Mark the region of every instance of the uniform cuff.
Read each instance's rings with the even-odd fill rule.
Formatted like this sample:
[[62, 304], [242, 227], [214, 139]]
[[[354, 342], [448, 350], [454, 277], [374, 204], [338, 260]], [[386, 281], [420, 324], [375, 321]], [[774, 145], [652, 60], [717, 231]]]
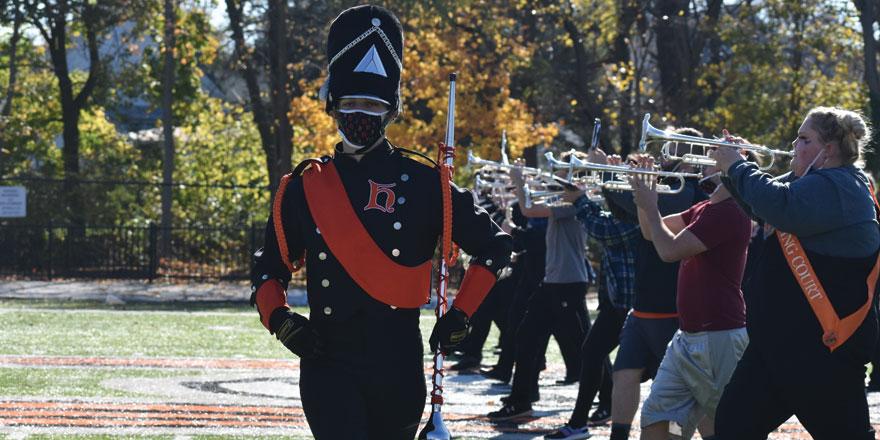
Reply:
[[256, 293], [256, 303], [259, 315], [262, 323], [266, 329], [272, 332], [272, 328], [270, 324], [270, 318], [275, 310], [282, 307], [289, 307], [286, 302], [286, 296], [284, 290], [281, 285], [277, 280], [271, 279], [262, 284]]
[[464, 276], [458, 293], [455, 298], [453, 306], [464, 312], [468, 317], [472, 316], [492, 287], [495, 284], [496, 276], [484, 266], [474, 264], [469, 267]]

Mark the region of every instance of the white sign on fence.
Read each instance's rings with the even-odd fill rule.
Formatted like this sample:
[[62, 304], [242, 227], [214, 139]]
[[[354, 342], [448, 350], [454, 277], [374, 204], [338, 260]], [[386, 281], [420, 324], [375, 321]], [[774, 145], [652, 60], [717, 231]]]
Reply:
[[0, 218], [26, 217], [26, 188], [19, 186], [0, 186]]

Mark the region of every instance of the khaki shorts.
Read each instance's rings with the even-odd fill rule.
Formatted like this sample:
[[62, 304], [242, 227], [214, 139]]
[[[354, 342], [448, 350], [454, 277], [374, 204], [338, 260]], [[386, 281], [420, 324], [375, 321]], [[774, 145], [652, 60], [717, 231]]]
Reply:
[[721, 396], [748, 344], [748, 336], [745, 328], [729, 330], [693, 333], [678, 331], [669, 344], [641, 413], [641, 424], [643, 428], [659, 422], [668, 421], [677, 423], [681, 428], [681, 437], [689, 440], [694, 432], [698, 423], [704, 415], [713, 418]]

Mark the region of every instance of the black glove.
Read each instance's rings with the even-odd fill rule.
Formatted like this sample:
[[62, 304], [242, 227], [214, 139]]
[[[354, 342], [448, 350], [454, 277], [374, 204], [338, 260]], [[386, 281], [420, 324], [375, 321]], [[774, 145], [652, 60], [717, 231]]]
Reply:
[[292, 311], [286, 308], [280, 308], [273, 312], [270, 321], [270, 325], [275, 331], [275, 336], [285, 347], [298, 356], [303, 359], [314, 359], [322, 355], [324, 347], [320, 337], [307, 318]]
[[462, 311], [453, 307], [436, 322], [429, 340], [429, 345], [432, 352], [436, 352], [438, 343], [444, 354], [456, 348], [468, 335], [470, 328], [467, 315]]

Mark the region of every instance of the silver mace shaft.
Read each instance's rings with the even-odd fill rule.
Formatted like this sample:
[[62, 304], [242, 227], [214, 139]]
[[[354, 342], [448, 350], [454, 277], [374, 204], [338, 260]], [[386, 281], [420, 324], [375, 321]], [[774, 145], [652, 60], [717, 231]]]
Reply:
[[[434, 355], [433, 378], [433, 387], [431, 395], [431, 414], [425, 426], [419, 434], [418, 439], [423, 440], [451, 440], [452, 437], [443, 420], [441, 410], [443, 402], [442, 390], [443, 370], [443, 364], [444, 356], [439, 346]], [[449, 76], [450, 87], [445, 144], [443, 155], [444, 163], [440, 165], [452, 168], [454, 157], [454, 123], [456, 79], [456, 74], [452, 72]], [[438, 297], [436, 313], [438, 321], [447, 311], [447, 291], [448, 267], [445, 254], [448, 249], [444, 249], [444, 254], [441, 258], [438, 289]], [[443, 182], [447, 186], [449, 182]]]

